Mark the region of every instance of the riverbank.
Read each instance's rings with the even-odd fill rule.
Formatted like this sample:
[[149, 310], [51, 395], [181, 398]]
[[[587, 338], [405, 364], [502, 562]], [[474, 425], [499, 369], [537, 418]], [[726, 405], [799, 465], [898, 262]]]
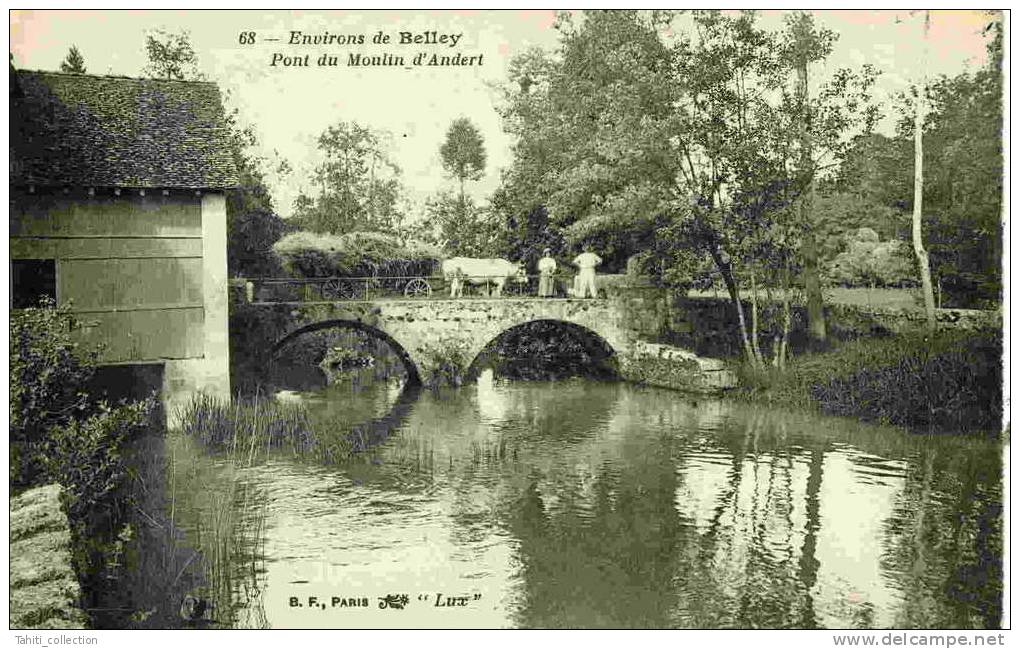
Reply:
[[1002, 409], [1002, 340], [999, 332], [985, 331], [942, 331], [932, 335], [916, 332], [877, 337], [865, 337], [839, 342], [829, 351], [793, 356], [784, 372], [771, 368], [757, 371], [743, 365], [738, 371], [741, 386], [732, 393], [732, 397], [749, 402], [815, 409], [826, 414], [850, 416], [866, 421], [902, 426], [921, 432], [981, 432], [995, 437], [1001, 433]]

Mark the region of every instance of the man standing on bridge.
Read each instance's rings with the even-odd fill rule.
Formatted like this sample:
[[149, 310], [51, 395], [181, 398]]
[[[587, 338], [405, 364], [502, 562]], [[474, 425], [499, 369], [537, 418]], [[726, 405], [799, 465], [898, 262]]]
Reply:
[[588, 244], [584, 246], [584, 251], [572, 261], [579, 268], [579, 272], [576, 283], [577, 289], [577, 297], [589, 297], [597, 298], [597, 290], [595, 280], [595, 268], [601, 264], [602, 259], [590, 250], [592, 245]]

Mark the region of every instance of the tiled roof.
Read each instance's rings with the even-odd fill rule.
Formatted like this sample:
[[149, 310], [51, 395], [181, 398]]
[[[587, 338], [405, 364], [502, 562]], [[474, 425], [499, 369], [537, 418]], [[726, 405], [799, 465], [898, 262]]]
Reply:
[[213, 83], [53, 73], [18, 70], [16, 81], [18, 92], [11, 95], [10, 129], [11, 183], [17, 185], [211, 189], [237, 186], [237, 177], [218, 87]]

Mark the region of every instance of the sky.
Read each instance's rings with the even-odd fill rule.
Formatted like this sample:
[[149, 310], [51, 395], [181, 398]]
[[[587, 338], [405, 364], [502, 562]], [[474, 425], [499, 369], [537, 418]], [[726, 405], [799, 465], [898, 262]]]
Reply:
[[[329, 125], [352, 120], [386, 134], [391, 158], [402, 168], [412, 213], [420, 213], [425, 197], [456, 185], [442, 169], [438, 150], [453, 119], [468, 116], [481, 131], [489, 158], [484, 178], [468, 187], [475, 198], [484, 199], [499, 185], [500, 171], [510, 165], [512, 140], [503, 131], [497, 108], [510, 59], [532, 47], [556, 48], [553, 10], [339, 11], [181, 11], [112, 10], [74, 11], [11, 11], [10, 50], [19, 69], [57, 70], [72, 43], [82, 52], [89, 73], [140, 76], [146, 61], [143, 36], [149, 29], [188, 30], [202, 73], [221, 87], [228, 110], [237, 107], [242, 123], [255, 127], [265, 155], [279, 154], [295, 170], [286, 177], [270, 175], [269, 182], [278, 212], [287, 216], [299, 191], [307, 187], [318, 158], [315, 139]], [[922, 48], [920, 21], [904, 11], [816, 11], [816, 21], [840, 35], [826, 64], [812, 70], [812, 79], [822, 82], [834, 69], [872, 64], [882, 73], [876, 84], [876, 98], [887, 101], [921, 74]], [[978, 11], [932, 11], [929, 44], [928, 73], [952, 75], [981, 66], [985, 59], [985, 38], [979, 33], [989, 19]], [[431, 67], [408, 64], [415, 55], [457, 55], [481, 57], [480, 65]], [[305, 35], [364, 36], [365, 44], [290, 45], [295, 30]], [[406, 66], [351, 67], [346, 65], [349, 54], [404, 56]], [[271, 65], [275, 54], [292, 58], [309, 54], [308, 67]], [[399, 44], [400, 31], [424, 39], [446, 35], [448, 42]], [[781, 28], [783, 12], [764, 11], [761, 23], [768, 28]], [[337, 56], [339, 65], [319, 67], [315, 64], [322, 53]], [[372, 44], [372, 37], [380, 32], [392, 38], [389, 44]], [[255, 32], [255, 44], [241, 44], [242, 32]], [[891, 134], [894, 120], [886, 118], [878, 129]], [[461, 35], [452, 48], [451, 37]]]

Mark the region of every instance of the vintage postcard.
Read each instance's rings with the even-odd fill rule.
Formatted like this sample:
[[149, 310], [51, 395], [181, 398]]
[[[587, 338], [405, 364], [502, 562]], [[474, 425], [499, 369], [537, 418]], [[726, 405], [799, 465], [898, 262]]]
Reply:
[[16, 644], [95, 644], [104, 629], [684, 629], [723, 634], [723, 629], [829, 629], [834, 644], [1002, 644], [1009, 623], [1007, 550], [1008, 387], [1002, 370], [1007, 316], [1003, 122], [1010, 31], [1003, 10], [903, 10], [12, 10], [9, 15], [10, 629]]

